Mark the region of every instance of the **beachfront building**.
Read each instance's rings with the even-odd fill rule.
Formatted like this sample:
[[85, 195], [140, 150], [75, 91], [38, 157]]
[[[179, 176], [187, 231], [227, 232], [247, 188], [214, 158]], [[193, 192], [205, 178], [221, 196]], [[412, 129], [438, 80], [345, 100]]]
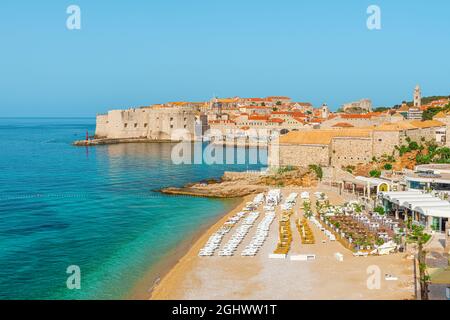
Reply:
[[415, 170], [406, 173], [404, 178], [406, 183], [409, 190], [431, 190], [439, 192], [446, 193], [450, 195], [450, 164], [428, 164], [426, 165], [420, 165], [416, 166]]
[[445, 227], [450, 217], [450, 202], [442, 199], [430, 193], [410, 190], [411, 191], [395, 192], [381, 192], [379, 195], [379, 202], [384, 208], [386, 213], [394, 216], [398, 219], [411, 220], [413, 224], [421, 225], [427, 229], [439, 232], [445, 232]]
[[192, 107], [168, 107], [164, 105], [158, 105], [147, 107], [133, 108], [125, 110], [112, 110], [105, 114], [98, 114], [96, 120], [96, 130], [95, 134], [96, 138], [120, 139], [139, 138], [154, 140], [179, 140], [180, 138], [174, 136], [183, 131], [185, 134], [185, 139], [193, 139], [195, 134], [195, 113]]
[[[307, 166], [313, 164], [340, 168], [344, 166], [362, 164], [370, 162], [374, 157], [378, 158], [384, 155], [389, 155], [397, 152], [395, 147], [407, 143], [409, 137], [412, 141], [436, 141], [436, 131], [444, 127], [442, 122], [431, 120], [429, 121], [402, 121], [394, 123], [388, 123], [373, 127], [357, 128], [342, 128], [294, 131], [280, 137], [279, 144], [276, 148], [269, 148], [269, 164], [283, 166]], [[277, 163], [270, 163], [271, 159], [276, 159]], [[275, 152], [279, 154], [271, 156]]]

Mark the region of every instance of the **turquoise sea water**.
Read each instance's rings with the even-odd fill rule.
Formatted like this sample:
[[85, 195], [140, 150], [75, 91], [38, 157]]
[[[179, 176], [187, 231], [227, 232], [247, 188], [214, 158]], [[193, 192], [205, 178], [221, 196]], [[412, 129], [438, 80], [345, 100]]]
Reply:
[[[95, 119], [0, 119], [0, 299], [124, 299], [139, 279], [166, 254], [194, 235], [198, 228], [212, 223], [235, 203], [234, 201], [186, 197], [165, 196], [153, 191], [164, 186], [180, 186], [186, 183], [212, 177], [220, 177], [225, 170], [236, 170], [259, 169], [261, 165], [173, 165], [170, 157], [172, 144], [123, 144], [93, 147], [72, 147], [71, 141], [85, 138], [86, 129], [92, 134], [95, 128]], [[78, 265], [81, 270], [81, 290], [69, 290], [66, 286], [67, 277], [66, 268], [71, 265]]]

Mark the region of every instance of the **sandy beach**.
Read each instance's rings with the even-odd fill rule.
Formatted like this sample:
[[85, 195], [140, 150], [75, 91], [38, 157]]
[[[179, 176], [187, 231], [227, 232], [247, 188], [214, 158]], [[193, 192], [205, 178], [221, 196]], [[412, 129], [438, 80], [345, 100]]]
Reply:
[[[254, 195], [244, 197], [241, 204], [218, 221], [202, 235], [198, 239], [185, 255], [163, 278], [147, 298], [159, 300], [164, 299], [305, 299], [414, 299], [413, 272], [413, 262], [400, 253], [387, 256], [355, 257], [338, 242], [321, 242], [327, 238], [316, 226], [311, 225], [316, 241], [313, 245], [301, 244], [299, 235], [295, 227], [294, 218], [301, 217], [294, 214], [290, 222], [293, 232], [293, 241], [289, 255], [306, 254], [316, 254], [316, 259], [312, 261], [299, 261], [269, 259], [268, 255], [275, 249], [278, 237], [278, 219], [276, 218], [270, 229], [269, 236], [259, 253], [254, 257], [241, 257], [240, 252], [249, 243], [263, 215], [259, 217], [254, 226], [241, 244], [234, 257], [199, 257], [198, 253], [210, 237], [228, 218], [241, 210], [247, 201], [253, 200]], [[371, 276], [367, 271], [375, 267], [381, 274], [380, 288], [370, 290], [366, 283]], [[309, 191], [311, 195], [311, 202], [314, 206], [316, 200], [313, 194], [318, 189], [292, 188], [283, 188], [284, 198], [291, 192]], [[334, 192], [326, 191], [331, 204], [341, 204], [345, 201]], [[397, 281], [385, 281], [384, 274], [390, 274], [398, 277]], [[333, 255], [337, 252], [343, 254], [344, 258], [343, 262], [337, 261]], [[235, 226], [222, 242], [225, 243], [233, 233]], [[299, 199], [294, 209], [297, 213], [302, 201]], [[278, 206], [277, 213], [281, 212]], [[262, 208], [257, 209], [262, 212]]]

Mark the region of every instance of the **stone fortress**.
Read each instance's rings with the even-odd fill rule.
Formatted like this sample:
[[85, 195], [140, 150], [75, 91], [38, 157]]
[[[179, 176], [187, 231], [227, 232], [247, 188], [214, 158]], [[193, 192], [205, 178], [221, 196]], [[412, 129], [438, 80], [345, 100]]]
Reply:
[[177, 107], [153, 106], [149, 107], [134, 108], [126, 110], [112, 110], [105, 114], [101, 114], [97, 115], [95, 137], [98, 139], [119, 139], [142, 138], [152, 140], [180, 140], [173, 136], [181, 132], [185, 132], [187, 139], [193, 139], [195, 134], [195, 114], [193, 109], [188, 107]]

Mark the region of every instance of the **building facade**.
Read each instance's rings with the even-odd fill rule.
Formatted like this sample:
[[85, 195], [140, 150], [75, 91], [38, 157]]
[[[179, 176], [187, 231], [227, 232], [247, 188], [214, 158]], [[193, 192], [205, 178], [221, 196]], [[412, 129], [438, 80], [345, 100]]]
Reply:
[[188, 107], [159, 107], [146, 107], [124, 110], [112, 110], [105, 114], [97, 115], [95, 138], [119, 139], [128, 138], [144, 138], [154, 140], [181, 140], [175, 136], [184, 132], [187, 139], [193, 139], [195, 134], [195, 114], [192, 108]]

